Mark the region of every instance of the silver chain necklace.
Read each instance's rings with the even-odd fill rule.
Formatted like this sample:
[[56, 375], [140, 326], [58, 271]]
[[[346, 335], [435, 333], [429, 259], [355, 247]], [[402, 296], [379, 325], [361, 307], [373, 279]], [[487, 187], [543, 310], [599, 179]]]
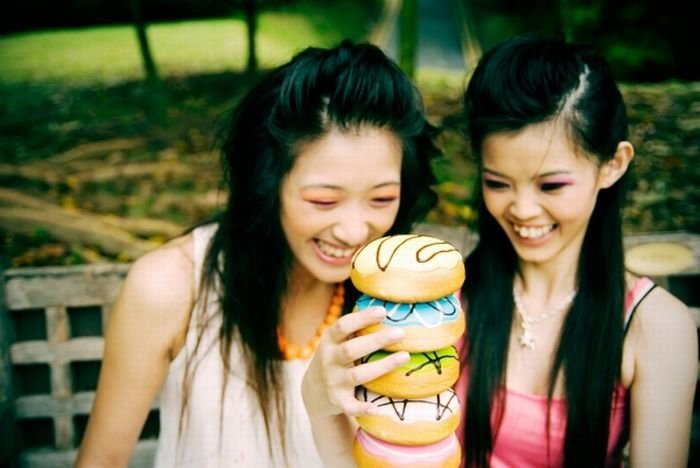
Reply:
[[525, 348], [535, 350], [535, 337], [532, 331], [532, 326], [548, 319], [568, 308], [572, 302], [577, 293], [577, 288], [568, 295], [555, 307], [543, 314], [535, 317], [529, 316], [526, 312], [521, 299], [520, 294], [514, 286], [513, 291], [513, 298], [516, 310], [521, 318], [521, 322], [522, 334], [518, 337], [520, 345]]

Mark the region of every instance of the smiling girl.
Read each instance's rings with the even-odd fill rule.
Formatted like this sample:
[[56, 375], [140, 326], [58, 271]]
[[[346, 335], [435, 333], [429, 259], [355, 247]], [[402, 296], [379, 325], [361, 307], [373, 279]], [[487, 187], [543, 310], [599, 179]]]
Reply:
[[625, 271], [621, 214], [629, 166], [635, 153], [627, 138], [627, 119], [623, 100], [604, 59], [585, 46], [522, 36], [505, 42], [484, 56], [467, 89], [465, 99], [472, 148], [483, 174], [479, 202], [479, 230], [482, 240], [466, 262], [473, 279], [464, 286], [470, 327], [466, 343], [466, 464], [470, 466], [619, 466], [628, 441], [631, 466], [685, 467], [688, 451], [692, 404], [697, 374], [697, 329], [685, 305], [650, 281]]
[[221, 154], [229, 192], [226, 208], [217, 218], [135, 261], [109, 319], [104, 357], [96, 397], [77, 462], [77, 467], [126, 466], [154, 400], [160, 395], [160, 430], [155, 467], [288, 466], [310, 468], [322, 465], [301, 400], [300, 381], [324, 330], [352, 306], [358, 294], [348, 281], [351, 257], [362, 244], [387, 233], [405, 232], [435, 204], [430, 158], [436, 154], [432, 141], [433, 128], [426, 122], [420, 96], [406, 75], [376, 47], [345, 42], [333, 49], [309, 48], [263, 77], [235, 108]]

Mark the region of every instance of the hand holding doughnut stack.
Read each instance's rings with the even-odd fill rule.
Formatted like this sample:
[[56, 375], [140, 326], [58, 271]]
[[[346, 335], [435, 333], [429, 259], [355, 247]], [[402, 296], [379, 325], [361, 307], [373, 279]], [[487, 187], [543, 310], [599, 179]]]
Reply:
[[382, 323], [360, 330], [359, 335], [372, 333], [384, 327], [401, 327], [406, 335], [400, 342], [364, 357], [362, 363], [380, 359], [392, 352], [403, 350], [410, 352], [410, 359], [406, 364], [356, 389], [356, 397], [361, 400], [375, 402], [380, 410], [376, 415], [356, 417], [359, 425], [354, 444], [354, 458], [359, 467], [456, 467], [460, 465], [461, 448], [454, 432], [459, 424], [460, 415], [459, 402], [451, 387], [458, 379], [460, 366], [455, 344], [465, 330], [464, 317], [458, 300], [454, 293], [459, 290], [465, 278], [463, 259], [459, 251], [443, 240], [424, 235], [395, 235], [374, 240], [359, 250], [352, 261], [351, 281], [363, 295], [357, 300], [354, 311], [358, 312], [372, 306], [383, 306], [388, 312]]

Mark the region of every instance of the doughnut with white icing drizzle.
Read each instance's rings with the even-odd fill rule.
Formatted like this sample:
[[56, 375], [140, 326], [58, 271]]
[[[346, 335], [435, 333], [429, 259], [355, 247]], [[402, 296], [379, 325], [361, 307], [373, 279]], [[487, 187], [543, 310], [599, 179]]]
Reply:
[[406, 399], [394, 398], [372, 392], [361, 386], [356, 388], [356, 398], [361, 401], [366, 401], [375, 403], [378, 409], [378, 414], [358, 416], [357, 421], [361, 428], [370, 434], [385, 441], [402, 445], [421, 445], [430, 444], [446, 438], [456, 430], [460, 419], [460, 408], [458, 398], [453, 390], [449, 389], [436, 395], [419, 398]]

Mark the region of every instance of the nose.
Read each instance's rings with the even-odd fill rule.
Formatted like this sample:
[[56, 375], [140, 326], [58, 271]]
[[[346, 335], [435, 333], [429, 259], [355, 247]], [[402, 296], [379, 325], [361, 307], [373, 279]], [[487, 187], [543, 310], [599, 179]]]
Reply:
[[351, 208], [340, 213], [332, 228], [332, 234], [337, 240], [348, 246], [356, 246], [361, 245], [369, 240], [371, 229], [371, 224], [370, 217], [366, 214], [364, 210], [357, 208]]
[[523, 193], [517, 193], [509, 206], [510, 213], [516, 218], [520, 220], [527, 220], [538, 216], [541, 212], [541, 207], [536, 198], [533, 194]]

